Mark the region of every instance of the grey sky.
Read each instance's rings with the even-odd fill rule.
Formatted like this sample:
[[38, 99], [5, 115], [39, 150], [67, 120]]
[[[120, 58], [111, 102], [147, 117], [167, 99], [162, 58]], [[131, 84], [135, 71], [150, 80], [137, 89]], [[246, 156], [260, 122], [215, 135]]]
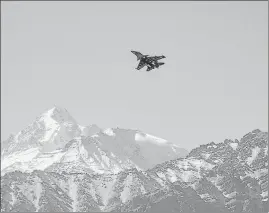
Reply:
[[[82, 125], [96, 124], [101, 127], [117, 127], [138, 129], [166, 139], [188, 149], [213, 141], [220, 142], [227, 138], [236, 139], [257, 128], [267, 131], [268, 121], [268, 2], [114, 2], [2, 2], [1, 15], [2, 20], [1, 27], [1, 130], [2, 140], [7, 138], [10, 133], [16, 133], [33, 121], [35, 117], [55, 104], [66, 108], [75, 119]], [[136, 50], [146, 54], [164, 54], [167, 58], [163, 60], [166, 64], [156, 71], [148, 72], [134, 70], [137, 65], [136, 57], [129, 50]]]

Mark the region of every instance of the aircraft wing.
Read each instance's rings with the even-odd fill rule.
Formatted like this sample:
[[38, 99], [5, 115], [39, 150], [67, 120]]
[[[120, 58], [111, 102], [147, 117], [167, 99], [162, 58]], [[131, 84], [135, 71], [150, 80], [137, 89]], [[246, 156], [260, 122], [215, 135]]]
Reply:
[[141, 61], [140, 62], [137, 67], [136, 69], [139, 70], [145, 66], [147, 64], [145, 62]]
[[165, 58], [165, 56], [151, 56], [153, 57], [148, 57], [148, 59], [150, 62], [159, 60]]
[[148, 66], [147, 70], [145, 71], [150, 71], [156, 67], [154, 67]]

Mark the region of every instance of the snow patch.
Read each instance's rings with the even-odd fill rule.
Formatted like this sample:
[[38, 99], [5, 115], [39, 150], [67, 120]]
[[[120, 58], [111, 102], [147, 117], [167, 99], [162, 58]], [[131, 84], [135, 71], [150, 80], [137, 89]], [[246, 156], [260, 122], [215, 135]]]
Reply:
[[235, 151], [238, 145], [238, 143], [231, 143], [229, 144]]
[[172, 183], [177, 181], [177, 177], [174, 171], [169, 168], [168, 167], [167, 172], [169, 176], [169, 178]]
[[184, 168], [182, 169], [187, 170], [189, 167], [190, 166], [187, 160], [182, 160], [184, 161], [178, 161], [178, 165], [177, 163], [178, 168]]
[[41, 185], [40, 180], [37, 180], [36, 184], [35, 193], [35, 198], [34, 203], [36, 210], [36, 212], [38, 212], [40, 208], [39, 203], [40, 198], [42, 193], [42, 183]]
[[44, 136], [41, 140], [41, 142], [49, 141], [57, 129], [58, 131], [59, 129], [59, 124], [53, 119], [52, 118], [53, 113], [55, 108], [53, 108], [46, 112], [47, 113], [42, 114], [41, 119], [40, 117], [39, 121], [43, 121], [45, 126], [46, 131]]
[[72, 208], [73, 212], [76, 212], [76, 208], [78, 203], [77, 196], [78, 187], [75, 181], [75, 177], [71, 177], [68, 182], [69, 186], [69, 197], [73, 200], [72, 204]]
[[165, 186], [164, 180], [161, 178], [160, 178], [157, 176], [158, 177], [154, 178], [161, 186]]
[[193, 171], [184, 171], [180, 176], [181, 180], [185, 182], [191, 182], [194, 176]]
[[39, 154], [39, 149], [37, 148], [31, 148], [24, 151], [21, 151], [15, 152], [7, 156], [2, 159], [1, 160], [1, 171], [7, 167], [17, 162], [23, 163], [24, 162], [28, 162], [30, 161]]
[[[95, 183], [97, 186], [98, 193], [102, 199], [104, 205], [107, 205], [110, 197], [113, 193], [113, 191], [112, 189], [116, 180], [117, 179], [113, 176], [114, 177], [109, 176], [109, 178], [106, 178], [104, 175], [103, 178], [95, 182]], [[112, 194], [110, 194], [111, 192]]]
[[210, 195], [207, 193], [203, 194], [202, 194], [199, 196], [203, 199], [210, 198]]
[[102, 160], [106, 165], [109, 169], [110, 166], [110, 160], [107, 156], [106, 154], [102, 154], [101, 156]]
[[106, 128], [108, 129], [103, 130], [103, 133], [109, 136], [115, 136], [115, 134], [111, 128]]
[[14, 194], [13, 189], [14, 191], [14, 187], [12, 184], [11, 189], [12, 189], [11, 196], [11, 201], [9, 202], [12, 207], [14, 204], [15, 204], [17, 200], [15, 195]]
[[129, 200], [131, 193], [130, 186], [132, 182], [133, 178], [134, 177], [130, 174], [129, 174], [126, 179], [125, 179], [123, 184], [124, 186], [124, 188], [122, 192], [121, 193], [120, 197], [123, 203], [124, 203]]
[[71, 147], [73, 148], [70, 147], [68, 151], [68, 153], [67, 151], [63, 157], [62, 163], [63, 162], [70, 162], [78, 160], [80, 157], [78, 150], [78, 148], [76, 147]]
[[136, 133], [135, 135], [135, 139], [136, 141], [145, 142], [145, 141], [150, 142], [161, 145], [167, 144], [167, 140], [165, 140], [161, 138], [156, 137], [152, 135], [139, 133]]
[[158, 178], [159, 176], [162, 180], [166, 180], [166, 178], [165, 174], [161, 173], [162, 172], [157, 172]]
[[263, 169], [256, 170], [253, 172], [248, 172], [247, 171], [246, 176], [248, 176], [252, 178], [259, 179], [259, 178], [268, 174], [268, 170], [267, 168], [263, 168]]
[[60, 162], [61, 159], [65, 153], [63, 152], [57, 151], [59, 152], [49, 153], [43, 153], [43, 154], [38, 156], [38, 157], [33, 159], [31, 163], [29, 165], [29, 169], [33, 170], [37, 169], [38, 170], [44, 170], [48, 167], [52, 165], [53, 163], [57, 163]]
[[262, 193], [261, 195], [263, 199], [267, 199], [266, 198], [268, 199], [268, 190], [263, 192]]
[[143, 185], [141, 185], [140, 188], [141, 193], [144, 194], [146, 193], [146, 191]]
[[224, 193], [226, 192], [223, 193], [226, 198], [234, 198], [236, 195], [236, 191], [233, 192], [229, 194]]
[[193, 163], [193, 165], [195, 165], [199, 167], [200, 169], [202, 167], [208, 170], [211, 170], [214, 166], [214, 165], [207, 162], [203, 160], [196, 160], [192, 161]]
[[248, 156], [247, 162], [249, 165], [255, 160], [258, 155], [260, 151], [260, 149], [258, 146], [252, 149], [252, 154], [249, 158]]
[[84, 131], [86, 127], [79, 125], [78, 126], [79, 128], [82, 133], [84, 132], [82, 131]]

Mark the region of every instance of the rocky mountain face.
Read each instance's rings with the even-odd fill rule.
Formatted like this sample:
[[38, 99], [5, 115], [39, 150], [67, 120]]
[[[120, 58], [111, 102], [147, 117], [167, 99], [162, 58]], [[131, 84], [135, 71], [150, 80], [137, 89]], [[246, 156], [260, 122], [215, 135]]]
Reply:
[[132, 200], [122, 205], [117, 206], [114, 211], [120, 211], [127, 212], [131, 211], [146, 212], [215, 212], [251, 212], [255, 213], [262, 212], [268, 212], [268, 133], [262, 132], [257, 129], [246, 135], [239, 141], [226, 140], [222, 143], [217, 144], [213, 143], [201, 146], [191, 151], [186, 158], [169, 161], [159, 165], [147, 171], [147, 174], [163, 186], [156, 190], [136, 197]]
[[[161, 212], [210, 213], [251, 212], [255, 213], [268, 212], [268, 133], [255, 130], [247, 134], [239, 141], [226, 140], [222, 143], [210, 143], [194, 149], [186, 156], [187, 152], [177, 146], [162, 139], [135, 130], [111, 129], [100, 129], [95, 127], [91, 132], [91, 126], [87, 131], [76, 123], [69, 115], [57, 121], [48, 128], [47, 122], [36, 124], [36, 128], [31, 128], [10, 138], [2, 143], [1, 166], [4, 165], [1, 171], [1, 211], [48, 212], [72, 212], [77, 211], [84, 212]], [[67, 119], [69, 123], [69, 128], [64, 124]], [[50, 137], [44, 137], [48, 135], [47, 131], [51, 131]], [[53, 114], [59, 111], [54, 109]], [[40, 125], [44, 131], [39, 130]], [[28, 138], [23, 134], [27, 132]]]

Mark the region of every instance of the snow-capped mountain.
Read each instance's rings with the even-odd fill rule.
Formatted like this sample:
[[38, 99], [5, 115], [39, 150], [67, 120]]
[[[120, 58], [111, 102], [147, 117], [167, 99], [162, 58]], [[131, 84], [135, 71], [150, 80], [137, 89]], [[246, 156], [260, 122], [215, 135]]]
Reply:
[[55, 107], [40, 115], [32, 124], [26, 128], [2, 143], [1, 168], [1, 175], [16, 170], [28, 172], [35, 170], [42, 170], [59, 172], [64, 171], [84, 171], [98, 173], [116, 173], [125, 169], [134, 168], [143, 170], [151, 168], [162, 162], [180, 157], [186, 156], [187, 151], [165, 140], [142, 132], [137, 130], [129, 130], [117, 128], [112, 128], [102, 129], [95, 125], [84, 127], [78, 124], [72, 116], [64, 109], [60, 107]]
[[239, 141], [226, 140], [222, 143], [217, 144], [213, 143], [201, 146], [191, 151], [187, 157], [183, 159], [172, 160], [159, 165], [147, 171], [148, 175], [163, 186], [154, 191], [137, 196], [134, 199], [116, 207], [113, 211], [118, 212], [128, 212], [132, 211], [147, 212], [232, 212], [250, 212], [255, 213], [268, 212], [268, 133], [255, 130], [246, 135]]
[[5, 141], [1, 142], [2, 150], [1, 157], [9, 155], [15, 153], [20, 153], [26, 150], [32, 149], [37, 150], [44, 152], [54, 151], [65, 146], [66, 143], [75, 137], [82, 135], [82, 127], [78, 125], [74, 119], [69, 114], [65, 109], [58, 107], [53, 107], [53, 108], [44, 113], [37, 117], [35, 121], [17, 134], [16, 135], [12, 135]]
[[[237, 149], [230, 149], [232, 141], [227, 139], [224, 143], [214, 144], [208, 144], [192, 151], [188, 157], [167, 161], [145, 171], [139, 170], [135, 168], [127, 169], [116, 174], [109, 173], [105, 174], [91, 174], [84, 172], [59, 172], [35, 171], [31, 173], [9, 172], [2, 177], [1, 184], [2, 189], [1, 196], [1, 203], [4, 211], [72, 211], [135, 212], [167, 212], [202, 213], [206, 212], [211, 213], [219, 212], [223, 213], [240, 212], [248, 212], [257, 213], [268, 212], [268, 133], [255, 130], [242, 138], [238, 144]], [[253, 157], [254, 151], [243, 153], [240, 147], [252, 150], [258, 145], [264, 154], [258, 154]], [[214, 154], [211, 159], [203, 154]], [[250, 156], [253, 160], [251, 165], [249, 165]], [[216, 161], [217, 157], [221, 160]]]
[[[43, 118], [52, 118], [54, 123], [48, 131], [54, 131], [47, 138], [48, 132], [32, 128], [19, 134], [4, 142], [1, 165], [5, 166], [1, 173], [1, 211], [48, 212], [58, 212], [62, 211], [71, 212], [146, 212], [223, 213], [263, 213], [268, 212], [268, 133], [255, 130], [247, 134], [240, 140], [226, 140], [222, 143], [210, 143], [194, 149], [186, 156], [186, 152], [170, 142], [142, 132], [137, 130], [128, 130], [117, 128], [100, 129], [96, 126], [83, 127], [77, 124], [73, 118], [67, 114], [65, 110], [54, 108], [53, 110], [43, 114], [36, 122], [46, 123]], [[72, 128], [66, 128], [64, 122], [72, 123]], [[59, 112], [65, 114], [61, 116], [54, 116]], [[57, 138], [63, 138], [60, 145]], [[50, 145], [45, 145], [44, 137]], [[25, 132], [29, 135], [28, 139], [24, 136]], [[39, 136], [35, 136], [36, 132], [40, 132]], [[63, 116], [63, 120], [57, 119]]]

